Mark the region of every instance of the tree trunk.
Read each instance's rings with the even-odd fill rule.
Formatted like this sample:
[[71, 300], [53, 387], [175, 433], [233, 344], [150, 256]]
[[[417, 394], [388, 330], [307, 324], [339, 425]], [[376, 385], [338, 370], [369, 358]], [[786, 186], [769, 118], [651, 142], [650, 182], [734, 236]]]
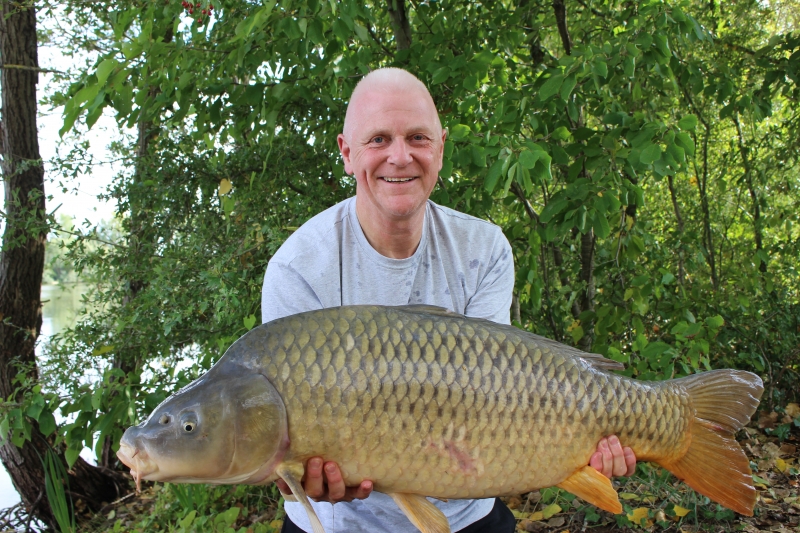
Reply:
[[[2, 397], [22, 401], [22, 394], [14, 380], [21, 368], [25, 368], [30, 378], [38, 380], [35, 352], [35, 344], [42, 326], [41, 287], [48, 229], [45, 210], [44, 173], [38, 146], [36, 85], [38, 80], [37, 38], [35, 12], [32, 5], [0, 1], [0, 56], [5, 65], [19, 65], [26, 68], [2, 68], [2, 167], [5, 189], [5, 208], [6, 224], [0, 256], [0, 390]], [[44, 470], [41, 459], [50, 445], [40, 431], [36, 422], [32, 421], [31, 439], [18, 448], [3, 435], [4, 443], [0, 448], [0, 457], [28, 512], [52, 528], [57, 527], [51, 510], [43, 494]], [[99, 509], [103, 501], [110, 501], [118, 495], [114, 478], [78, 459], [69, 475], [70, 490], [74, 499], [81, 499], [91, 509]]]
[[409, 19], [406, 11], [405, 0], [388, 0], [388, 11], [390, 16], [390, 20], [396, 43], [397, 50], [404, 50], [409, 48], [412, 41], [412, 36]]
[[[762, 224], [760, 210], [760, 200], [754, 185], [752, 167], [748, 154], [748, 150], [745, 145], [743, 132], [737, 115], [735, 113], [732, 118], [737, 130], [738, 146], [745, 172], [745, 179], [752, 202], [753, 212], [754, 239], [755, 241], [757, 254], [762, 251], [763, 247]], [[767, 263], [758, 255], [759, 269], [762, 273], [767, 273]]]

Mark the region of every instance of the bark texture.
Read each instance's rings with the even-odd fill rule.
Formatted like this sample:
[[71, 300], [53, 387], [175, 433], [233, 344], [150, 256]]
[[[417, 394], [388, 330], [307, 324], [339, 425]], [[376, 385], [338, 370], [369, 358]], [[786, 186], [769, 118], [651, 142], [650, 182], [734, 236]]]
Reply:
[[390, 16], [390, 20], [396, 43], [397, 51], [410, 48], [412, 40], [412, 36], [410, 24], [407, 13], [405, 4], [405, 0], [388, 0], [388, 11]]
[[[35, 344], [42, 326], [41, 285], [44, 266], [46, 236], [48, 231], [45, 208], [44, 173], [40, 156], [36, 123], [37, 113], [36, 85], [38, 80], [38, 67], [35, 11], [32, 4], [2, 1], [0, 5], [0, 57], [3, 63], [27, 67], [1, 70], [2, 82], [2, 168], [5, 191], [5, 228], [0, 256], [0, 396], [21, 400], [15, 379], [23, 367], [31, 378], [38, 379], [35, 355]], [[50, 445], [34, 421], [30, 440], [19, 449], [7, 439], [0, 449], [0, 457], [28, 511], [53, 529], [57, 526], [44, 494], [44, 472], [41, 459]], [[103, 501], [110, 501], [118, 496], [116, 476], [107, 474], [79, 460], [69, 472], [70, 491], [74, 500], [81, 499], [91, 509], [98, 510]]]

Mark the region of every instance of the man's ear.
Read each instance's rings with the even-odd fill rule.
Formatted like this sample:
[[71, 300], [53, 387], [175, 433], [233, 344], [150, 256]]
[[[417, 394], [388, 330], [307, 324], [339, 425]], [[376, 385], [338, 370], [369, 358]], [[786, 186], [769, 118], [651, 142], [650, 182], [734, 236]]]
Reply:
[[440, 172], [443, 166], [443, 157], [444, 147], [447, 135], [447, 129], [443, 127], [441, 135], [441, 141], [439, 151], [440, 151], [439, 156], [440, 160], [439, 169]]
[[350, 157], [350, 148], [345, 139], [344, 134], [339, 134], [337, 137], [338, 146], [343, 160], [345, 171], [349, 175], [353, 173]]

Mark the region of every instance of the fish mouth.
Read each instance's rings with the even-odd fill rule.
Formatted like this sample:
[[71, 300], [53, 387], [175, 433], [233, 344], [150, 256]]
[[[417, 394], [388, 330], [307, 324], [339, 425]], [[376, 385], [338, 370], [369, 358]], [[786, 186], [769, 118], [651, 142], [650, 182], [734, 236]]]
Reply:
[[147, 454], [139, 449], [123, 442], [120, 446], [120, 450], [117, 452], [117, 456], [121, 462], [130, 468], [130, 472], [134, 479], [137, 492], [141, 492], [141, 480], [146, 478], [154, 473], [158, 471], [157, 465], [147, 457]]

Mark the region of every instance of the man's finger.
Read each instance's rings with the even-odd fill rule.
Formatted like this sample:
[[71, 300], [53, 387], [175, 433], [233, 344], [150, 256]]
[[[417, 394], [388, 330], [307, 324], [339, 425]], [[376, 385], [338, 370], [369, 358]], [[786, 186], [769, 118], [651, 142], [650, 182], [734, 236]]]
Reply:
[[630, 447], [626, 447], [623, 449], [625, 457], [625, 462], [627, 466], [627, 471], [625, 475], [627, 477], [633, 475], [636, 469], [636, 462], [637, 462], [635, 454]]
[[328, 500], [333, 503], [340, 501], [345, 497], [346, 488], [338, 465], [334, 462], [327, 462], [324, 467], [326, 480], [328, 488]]
[[365, 480], [357, 487], [352, 491], [352, 497], [350, 501], [353, 499], [364, 499], [368, 497], [372, 491], [373, 485], [371, 481]]
[[628, 469], [626, 462], [624, 453], [618, 437], [613, 435], [608, 438], [608, 443], [612, 458], [612, 472], [613, 476], [622, 476], [626, 474]]
[[597, 468], [603, 475], [609, 478], [612, 478], [613, 461], [613, 457], [608, 445], [608, 439], [604, 437], [599, 443], [597, 450], [601, 455], [601, 468]]
[[306, 466], [305, 479], [303, 486], [308, 497], [314, 499], [323, 498], [325, 495], [324, 479], [322, 473], [322, 467], [323, 463], [322, 459], [318, 457], [310, 458]]

